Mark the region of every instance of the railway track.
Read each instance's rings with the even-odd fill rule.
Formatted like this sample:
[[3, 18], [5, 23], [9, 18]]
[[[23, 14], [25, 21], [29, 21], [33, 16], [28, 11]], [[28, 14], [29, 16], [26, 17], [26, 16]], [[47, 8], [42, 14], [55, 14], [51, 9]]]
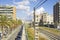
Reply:
[[60, 36], [54, 34], [44, 30], [40, 29], [39, 30], [40, 32], [44, 34], [51, 40], [60, 40]]

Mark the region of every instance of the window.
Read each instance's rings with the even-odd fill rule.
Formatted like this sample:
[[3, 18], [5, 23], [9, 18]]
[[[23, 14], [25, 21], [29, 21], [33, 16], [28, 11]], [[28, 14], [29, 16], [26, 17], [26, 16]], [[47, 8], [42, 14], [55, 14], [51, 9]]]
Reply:
[[38, 19], [37, 20], [38, 22]]
[[38, 14], [36, 17], [38, 18]]

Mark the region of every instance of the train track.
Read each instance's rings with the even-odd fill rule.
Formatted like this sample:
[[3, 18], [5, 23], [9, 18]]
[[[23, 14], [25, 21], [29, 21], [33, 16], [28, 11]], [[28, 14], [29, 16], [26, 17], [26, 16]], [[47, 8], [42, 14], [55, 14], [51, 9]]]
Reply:
[[60, 40], [60, 36], [54, 34], [44, 30], [40, 29], [39, 30], [40, 32], [44, 34], [51, 40]]

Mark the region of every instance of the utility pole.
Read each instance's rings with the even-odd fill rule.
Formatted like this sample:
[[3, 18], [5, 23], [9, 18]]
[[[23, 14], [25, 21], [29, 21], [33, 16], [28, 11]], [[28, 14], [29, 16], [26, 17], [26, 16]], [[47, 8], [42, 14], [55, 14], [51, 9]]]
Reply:
[[35, 6], [34, 8], [34, 30], [35, 28]]
[[35, 14], [35, 10], [36, 11], [34, 6], [34, 40], [39, 40], [39, 36], [38, 29], [37, 25], [35, 25], [36, 21], [35, 23], [35, 16], [36, 18]]
[[34, 8], [34, 40], [35, 40], [35, 6]]
[[[39, 40], [39, 27], [36, 27], [39, 25], [36, 25], [35, 18], [36, 18], [35, 14], [36, 8], [37, 8], [43, 4], [48, 0], [46, 0], [44, 1], [37, 7], [35, 5], [34, 10], [34, 40]], [[39, 4], [39, 3], [38, 2], [38, 4]]]

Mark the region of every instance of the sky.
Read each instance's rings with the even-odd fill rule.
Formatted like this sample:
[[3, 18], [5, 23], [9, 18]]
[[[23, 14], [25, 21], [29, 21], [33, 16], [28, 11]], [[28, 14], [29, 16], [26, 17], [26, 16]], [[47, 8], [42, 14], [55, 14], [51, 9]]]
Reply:
[[[27, 19], [31, 20], [32, 16], [31, 16], [33, 11], [33, 7], [37, 5], [38, 4], [39, 5], [41, 5], [37, 3], [40, 3], [38, 2], [42, 0], [0, 0], [0, 5], [15, 6], [16, 6], [16, 14], [17, 18], [25, 20], [26, 19]], [[49, 14], [53, 14], [53, 7], [55, 3], [59, 1], [60, 0], [47, 0], [44, 4], [40, 6], [36, 9], [38, 12], [43, 11], [45, 11]], [[45, 0], [43, 0], [43, 1], [44, 1]]]

